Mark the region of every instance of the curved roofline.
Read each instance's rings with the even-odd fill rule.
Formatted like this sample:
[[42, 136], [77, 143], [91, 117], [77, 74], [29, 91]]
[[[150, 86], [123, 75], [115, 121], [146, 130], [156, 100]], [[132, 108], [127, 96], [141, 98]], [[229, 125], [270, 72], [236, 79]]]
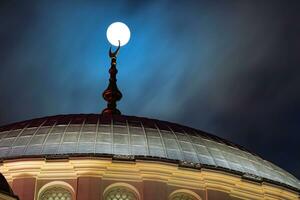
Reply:
[[[98, 116], [106, 118], [110, 118], [114, 119], [116, 118], [123, 117], [135, 119], [142, 119], [146, 121], [150, 121], [161, 122], [171, 124], [179, 127], [183, 127], [187, 129], [192, 129], [190, 130], [196, 131], [196, 134], [200, 134], [203, 137], [219, 143], [228, 145], [232, 147], [237, 148], [241, 150], [252, 154], [253, 155], [261, 157], [260, 155], [249, 150], [241, 145], [233, 143], [228, 140], [202, 130], [194, 128], [184, 125], [177, 123], [151, 118], [135, 116], [121, 115], [119, 115], [105, 116], [101, 114], [91, 113], [87, 114], [82, 113], [78, 114], [61, 114], [57, 115], [49, 116], [34, 118], [27, 120], [19, 121], [7, 124], [7, 125], [0, 126], [0, 132], [3, 131], [8, 131], [18, 129], [26, 127], [21, 125], [23, 124], [27, 124], [33, 121], [48, 119], [56, 119], [68, 117], [93, 116]], [[34, 126], [34, 123], [33, 126], [29, 125], [29, 127], [38, 127], [41, 124], [37, 124]]]
[[[80, 114], [64, 114], [62, 115], [46, 116], [0, 126], [0, 132], [6, 132], [8, 137], [12, 131], [14, 139], [20, 137], [24, 130], [32, 128], [51, 127], [47, 133], [50, 134], [53, 128], [61, 126], [65, 127], [80, 126], [80, 136], [83, 127], [87, 125], [97, 125], [95, 131], [98, 132], [98, 127], [109, 125], [111, 134], [116, 133], [117, 135], [127, 133], [130, 135], [136, 133], [129, 133], [131, 128], [138, 130], [139, 134], [149, 134], [154, 130], [158, 135], [153, 137], [159, 138], [162, 146], [160, 150], [165, 151], [162, 153], [154, 151], [155, 147], [151, 147], [153, 151], [150, 153], [147, 135], [146, 140], [145, 148], [148, 148], [148, 153], [132, 153], [135, 147], [129, 142], [124, 142], [131, 147], [122, 153], [126, 156], [119, 155], [120, 149], [114, 152], [115, 147], [110, 151], [96, 150], [95, 146], [90, 152], [80, 151], [78, 146], [80, 143], [79, 138], [76, 143], [77, 147], [75, 151], [44, 151], [45, 142], [48, 137], [41, 142], [42, 149], [36, 154], [29, 153], [28, 156], [25, 151], [30, 143], [18, 143], [26, 146], [13, 148], [7, 145], [13, 145], [17, 140], [6, 145], [6, 135], [1, 139], [6, 153], [3, 154], [2, 160], [9, 160], [19, 158], [39, 158], [54, 159], [73, 156], [112, 157], [113, 159], [134, 160], [139, 159], [161, 161], [178, 164], [179, 167], [216, 169], [240, 175], [244, 179], [260, 182], [265, 181], [289, 188], [299, 192], [300, 188], [300, 183], [298, 179], [288, 172], [265, 160], [256, 154], [251, 152], [243, 147], [235, 144], [227, 140], [206, 132], [197, 129], [171, 122], [143, 117], [120, 115]], [[119, 127], [127, 127], [125, 132], [114, 131]], [[24, 132], [24, 136], [28, 138], [33, 136], [36, 132], [28, 134]], [[20, 153], [13, 152], [17, 148], [21, 149]], [[108, 145], [121, 144], [113, 141]], [[174, 152], [174, 148], [180, 149]], [[169, 142], [175, 142], [175, 145]], [[196, 154], [196, 158], [192, 157]], [[62, 143], [62, 138], [59, 143]], [[96, 137], [94, 142], [96, 143]]]

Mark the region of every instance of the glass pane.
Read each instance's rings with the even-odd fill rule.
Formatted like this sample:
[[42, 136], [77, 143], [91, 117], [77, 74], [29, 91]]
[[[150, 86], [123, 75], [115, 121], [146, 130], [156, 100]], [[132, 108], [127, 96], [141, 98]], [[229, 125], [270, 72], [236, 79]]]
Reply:
[[162, 148], [163, 146], [161, 140], [161, 138], [157, 137], [148, 137], [148, 142], [149, 146], [158, 147]]
[[46, 135], [35, 135], [30, 142], [31, 146], [33, 144], [43, 144], [44, 140], [46, 137]]
[[108, 191], [106, 192], [104, 200], [137, 200], [137, 198], [135, 194], [130, 190], [125, 187], [119, 186], [121, 187], [116, 187], [112, 188]]
[[96, 136], [95, 138], [96, 134], [95, 131], [94, 133], [82, 133], [80, 137], [80, 142], [95, 142], [95, 140]]
[[0, 147], [10, 147], [14, 141], [16, 139], [14, 138], [8, 138], [6, 139], [2, 139], [0, 142]]
[[175, 193], [174, 196], [173, 194], [170, 200], [196, 200], [199, 198], [196, 198], [193, 196], [189, 194], [181, 192], [177, 192], [179, 193]]
[[181, 149], [184, 151], [190, 152], [194, 152], [194, 149], [191, 143], [187, 142], [180, 142]]
[[164, 139], [165, 145], [167, 149], [172, 149], [179, 150], [179, 147], [176, 141], [177, 140], [171, 139]]
[[188, 137], [184, 134], [178, 133], [177, 132], [175, 133], [177, 138], [179, 139], [177, 140], [183, 141], [190, 142]]
[[64, 153], [74, 153], [76, 152], [77, 144], [75, 143], [66, 143], [62, 145], [61, 144], [61, 148], [60, 146], [59, 152]]
[[164, 148], [161, 148], [149, 147], [150, 155], [156, 157], [166, 157], [165, 153], [163, 149]]
[[111, 134], [104, 134], [98, 133], [97, 138], [97, 142], [112, 143], [112, 138]]
[[60, 143], [60, 142], [62, 135], [63, 134], [50, 134], [46, 140], [47, 145], [48, 144], [55, 143]]
[[91, 124], [83, 126], [82, 131], [83, 132], [96, 132], [96, 128], [98, 126], [96, 124], [90, 125]]
[[31, 128], [29, 129], [25, 129], [21, 134], [21, 136], [32, 135], [36, 132], [36, 128]]
[[60, 146], [56, 145], [45, 145], [43, 151], [44, 154], [56, 154], [58, 150], [58, 147]]
[[114, 134], [115, 133], [122, 134], [128, 134], [128, 131], [126, 126], [114, 126], [113, 129]]
[[65, 130], [66, 126], [55, 126], [52, 130], [51, 132], [54, 133], [63, 133]]
[[7, 155], [10, 149], [11, 148], [0, 148], [0, 157], [3, 157]]
[[12, 148], [9, 154], [9, 156], [16, 156], [23, 155], [25, 150], [25, 147], [16, 147]]
[[22, 130], [20, 129], [16, 130], [14, 130], [10, 132], [9, 131], [9, 135], [8, 133], [5, 138], [10, 138], [18, 136]]
[[50, 131], [50, 127], [41, 127], [36, 133], [36, 135], [46, 134]]
[[172, 132], [168, 131], [161, 131], [161, 134], [163, 138], [171, 139], [175, 139], [175, 136]]
[[132, 135], [131, 138], [131, 144], [134, 145], [145, 145], [146, 144], [144, 136], [142, 136]]
[[147, 154], [147, 150], [146, 147], [142, 146], [132, 146], [131, 148], [133, 156], [134, 155], [146, 155]]
[[72, 200], [72, 196], [70, 192], [66, 189], [62, 187], [56, 186], [57, 187], [53, 187], [42, 192], [39, 198], [39, 200]]
[[112, 154], [112, 148], [111, 144], [103, 143], [97, 143], [96, 146], [96, 153], [103, 153]]
[[128, 135], [124, 135], [114, 134], [113, 138], [114, 142], [114, 144], [128, 144]]
[[199, 163], [199, 160], [196, 154], [192, 153], [183, 152], [184, 160], [189, 162], [198, 163]]
[[111, 133], [111, 126], [107, 126], [101, 125], [98, 127], [98, 132], [103, 133]]
[[212, 158], [211, 156], [207, 156], [199, 154], [197, 155], [199, 160], [200, 160], [200, 163], [209, 165], [216, 166], [216, 164]]
[[16, 141], [14, 142], [14, 146], [22, 146], [27, 145], [31, 137], [32, 136], [27, 136], [25, 137], [18, 137]]
[[130, 134], [135, 135], [145, 135], [144, 130], [140, 127], [130, 127], [129, 131], [130, 129]]
[[25, 154], [30, 155], [37, 155], [41, 153], [42, 149], [42, 145], [31, 145], [33, 146], [28, 146], [27, 150], [26, 150]]
[[168, 158], [178, 160], [183, 160], [182, 157], [181, 153], [180, 152], [180, 151], [175, 150], [167, 149]]
[[68, 126], [68, 128], [66, 130], [66, 132], [79, 132], [81, 129], [81, 125], [72, 125]]
[[9, 132], [10, 131], [6, 131], [4, 132], [0, 132], [0, 139], [6, 137]]
[[157, 129], [153, 129], [145, 128], [146, 135], [150, 137], [160, 137], [160, 135]]
[[79, 133], [65, 133], [63, 140], [63, 142], [77, 142], [78, 141]]
[[129, 152], [128, 145], [122, 145], [114, 144], [114, 154], [127, 155], [129, 155]]
[[94, 153], [94, 143], [80, 143], [78, 147], [78, 152], [83, 153]]

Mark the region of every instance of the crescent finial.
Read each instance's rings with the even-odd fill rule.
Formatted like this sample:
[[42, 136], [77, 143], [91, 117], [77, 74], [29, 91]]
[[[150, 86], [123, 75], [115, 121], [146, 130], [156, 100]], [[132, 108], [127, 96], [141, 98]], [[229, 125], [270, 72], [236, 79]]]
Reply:
[[116, 58], [117, 55], [119, 51], [120, 47], [120, 40], [118, 40], [118, 44], [119, 42], [117, 49], [113, 52], [112, 53], [111, 48], [110, 46], [109, 54], [110, 58]]

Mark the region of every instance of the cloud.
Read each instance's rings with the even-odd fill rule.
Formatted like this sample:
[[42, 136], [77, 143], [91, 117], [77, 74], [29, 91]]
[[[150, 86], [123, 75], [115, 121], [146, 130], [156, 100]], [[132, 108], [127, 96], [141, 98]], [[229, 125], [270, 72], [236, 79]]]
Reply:
[[0, 123], [2, 124], [25, 119], [63, 113], [98, 113], [106, 106], [100, 95], [108, 83], [108, 70], [110, 62], [107, 55], [109, 46], [105, 34], [107, 26], [114, 21], [122, 21], [128, 24], [132, 32], [130, 43], [121, 49], [118, 59], [118, 84], [124, 96], [118, 107], [125, 114], [152, 117], [184, 124], [213, 133], [242, 145], [300, 177], [299, 167], [300, 163], [297, 146], [300, 114], [299, 97], [300, 82], [298, 77], [300, 60], [298, 55], [299, 49], [299, 15], [296, 9], [297, 3], [272, 1], [272, 6], [266, 2], [255, 2], [233, 1], [229, 3], [200, 1], [123, 1], [105, 2], [93, 1], [59, 2], [37, 1], [15, 2], [3, 2], [0, 9], [0, 22], [0, 99]]

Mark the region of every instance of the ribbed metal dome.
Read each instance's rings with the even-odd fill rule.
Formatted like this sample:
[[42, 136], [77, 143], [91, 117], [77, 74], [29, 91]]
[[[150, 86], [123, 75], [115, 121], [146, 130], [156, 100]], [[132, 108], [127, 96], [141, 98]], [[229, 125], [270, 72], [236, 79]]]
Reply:
[[140, 158], [162, 160], [168, 162], [178, 162], [186, 166], [198, 168], [205, 167], [223, 170], [238, 174], [259, 181], [269, 181], [298, 190], [300, 189], [300, 182], [295, 177], [284, 170], [239, 146], [213, 135], [188, 127], [168, 122], [138, 117], [121, 115], [113, 117], [94, 114], [79, 114], [77, 115], [61, 115], [30, 120], [0, 127], [0, 159], [7, 159], [19, 157], [44, 156], [55, 155], [74, 155], [78, 154], [82, 155], [86, 154], [91, 155], [131, 155]]

